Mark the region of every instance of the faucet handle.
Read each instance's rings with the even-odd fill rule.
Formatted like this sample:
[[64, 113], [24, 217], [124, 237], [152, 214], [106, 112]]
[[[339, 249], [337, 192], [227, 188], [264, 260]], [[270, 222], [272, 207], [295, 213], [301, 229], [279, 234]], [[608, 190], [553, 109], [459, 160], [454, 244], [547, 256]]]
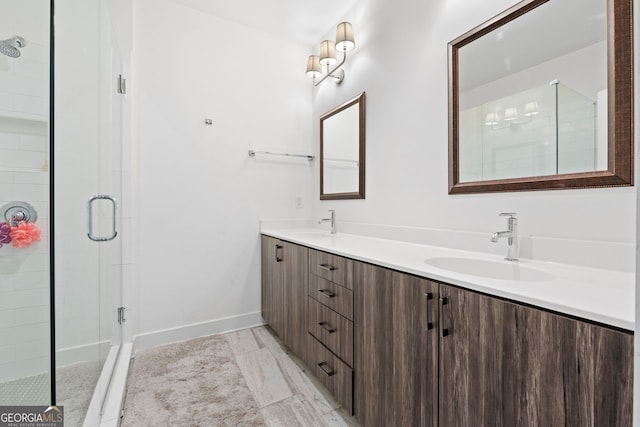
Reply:
[[512, 213], [506, 212], [502, 212], [504, 213], [500, 213], [499, 216], [507, 216], [511, 218], [516, 218], [514, 217], [518, 214], [511, 212]]

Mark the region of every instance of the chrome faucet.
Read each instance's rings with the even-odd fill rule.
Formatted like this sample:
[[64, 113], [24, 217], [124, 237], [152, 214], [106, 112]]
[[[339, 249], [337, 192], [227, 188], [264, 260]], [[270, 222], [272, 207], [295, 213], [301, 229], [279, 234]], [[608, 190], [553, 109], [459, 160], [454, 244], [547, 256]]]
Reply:
[[324, 222], [330, 222], [331, 224], [331, 234], [336, 234], [336, 227], [335, 214], [335, 210], [328, 210], [331, 214], [330, 218], [325, 218], [318, 221], [318, 225]]
[[509, 261], [518, 261], [518, 247], [517, 226], [517, 222], [516, 213], [500, 213], [499, 216], [508, 216], [508, 230], [493, 233], [491, 238], [491, 242], [496, 243], [499, 239], [504, 237], [508, 238], [508, 251], [507, 256], [504, 258]]

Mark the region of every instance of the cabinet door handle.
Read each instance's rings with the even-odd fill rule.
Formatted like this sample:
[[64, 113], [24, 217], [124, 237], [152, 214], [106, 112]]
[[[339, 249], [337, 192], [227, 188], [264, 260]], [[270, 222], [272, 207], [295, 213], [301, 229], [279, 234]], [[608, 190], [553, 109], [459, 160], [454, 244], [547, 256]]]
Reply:
[[323, 321], [318, 323], [319, 327], [320, 326], [324, 329], [329, 333], [333, 333], [337, 331], [329, 325], [326, 321]]
[[319, 293], [328, 298], [332, 298], [336, 296], [336, 294], [328, 290], [322, 289], [321, 289], [317, 291], [319, 292]]
[[332, 271], [336, 270], [336, 267], [332, 266], [328, 264], [319, 264], [318, 266], [322, 269], [328, 271]]
[[283, 247], [282, 245], [275, 245], [275, 254], [276, 262], [281, 262], [283, 261], [282, 252], [280, 252], [280, 257], [278, 253], [280, 251], [282, 251]]
[[445, 307], [448, 303], [448, 298], [444, 297], [439, 297], [441, 308], [440, 306], [439, 317], [439, 321], [440, 327], [441, 337], [445, 337], [449, 335], [449, 329], [444, 327], [444, 315]]
[[317, 365], [327, 376], [331, 376], [335, 375], [335, 371], [325, 362], [322, 362]]
[[429, 309], [430, 305], [430, 301], [433, 300], [433, 294], [429, 292], [430, 293], [425, 293], [426, 300], [426, 319], [427, 317], [426, 329], [429, 330], [433, 329], [433, 323], [431, 320], [430, 311]]

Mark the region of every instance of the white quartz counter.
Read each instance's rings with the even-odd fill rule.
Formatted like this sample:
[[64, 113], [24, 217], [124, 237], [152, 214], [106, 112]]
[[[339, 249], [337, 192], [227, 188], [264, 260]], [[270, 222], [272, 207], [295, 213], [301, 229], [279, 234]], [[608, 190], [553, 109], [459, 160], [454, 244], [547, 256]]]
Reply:
[[[462, 258], [463, 264], [512, 268], [514, 263], [506, 261], [501, 257], [480, 253], [342, 233], [332, 235], [323, 231], [314, 230], [262, 228], [262, 234], [357, 260], [440, 281], [488, 294], [521, 302], [624, 329], [634, 331], [635, 327], [635, 276], [630, 273], [527, 260], [519, 260], [515, 268], [535, 274], [521, 276], [528, 280], [501, 279], [468, 274], [429, 264], [426, 260], [449, 261]], [[499, 266], [490, 262], [504, 264]]]

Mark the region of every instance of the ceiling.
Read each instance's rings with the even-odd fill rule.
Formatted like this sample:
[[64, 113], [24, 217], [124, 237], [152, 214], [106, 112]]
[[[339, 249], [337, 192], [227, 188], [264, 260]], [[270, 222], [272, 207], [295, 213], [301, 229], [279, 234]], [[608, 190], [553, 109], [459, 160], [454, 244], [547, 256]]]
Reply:
[[550, 1], [465, 46], [460, 49], [460, 88], [462, 92], [554, 59], [607, 39], [607, 6], [605, 0], [565, 0], [556, 2]]
[[231, 1], [201, 0], [172, 0], [175, 2], [212, 15], [289, 39], [311, 46], [319, 42], [324, 35], [338, 24], [347, 11], [351, 9], [357, 0], [324, 0], [320, 1], [300, 0], [235, 0]]

